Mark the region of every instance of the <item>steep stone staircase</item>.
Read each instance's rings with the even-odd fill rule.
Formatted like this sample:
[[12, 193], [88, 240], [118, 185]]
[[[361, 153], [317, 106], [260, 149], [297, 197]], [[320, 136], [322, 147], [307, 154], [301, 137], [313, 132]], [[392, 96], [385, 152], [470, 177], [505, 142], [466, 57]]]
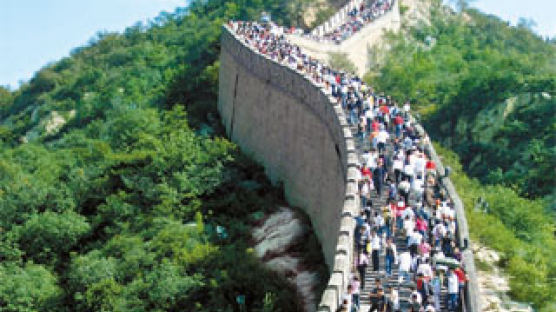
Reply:
[[[387, 291], [387, 287], [392, 286], [398, 290], [401, 311], [410, 311], [409, 299], [411, 294], [411, 287], [415, 286], [414, 282], [403, 281], [400, 285], [399, 276], [398, 265], [392, 265], [392, 274], [387, 276], [385, 270], [385, 252], [382, 250], [379, 256], [379, 271], [373, 271], [372, 263], [368, 266], [364, 277], [365, 281], [364, 286], [360, 291], [360, 301], [361, 307], [359, 311], [366, 312], [370, 309], [370, 299], [369, 295], [375, 286], [375, 279], [380, 279], [386, 295], [388, 295]], [[371, 191], [372, 210], [371, 214], [378, 210], [380, 214], [381, 208], [387, 205], [388, 192], [388, 188], [383, 188], [380, 199], [375, 190]], [[396, 230], [394, 234], [394, 240], [398, 255], [408, 250], [408, 246], [400, 231]], [[366, 139], [356, 138], [356, 149], [358, 156], [362, 155], [364, 151], [370, 149], [370, 143], [367, 136]], [[441, 291], [440, 300], [441, 311], [448, 311], [447, 306], [447, 289], [444, 284]], [[385, 154], [387, 159], [390, 159], [393, 152], [393, 143], [391, 139], [386, 146]], [[358, 131], [356, 126], [350, 126], [353, 136], [357, 135]], [[390, 174], [393, 174], [388, 162], [386, 164]], [[410, 276], [413, 278], [414, 274], [410, 272]], [[391, 137], [394, 133], [390, 133]]]

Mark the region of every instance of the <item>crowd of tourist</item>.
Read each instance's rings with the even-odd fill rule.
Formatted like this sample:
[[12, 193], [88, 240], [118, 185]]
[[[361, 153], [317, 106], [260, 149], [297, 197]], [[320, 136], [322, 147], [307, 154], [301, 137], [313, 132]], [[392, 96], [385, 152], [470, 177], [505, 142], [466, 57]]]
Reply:
[[[460, 304], [460, 295], [466, 282], [466, 277], [462, 267], [462, 254], [456, 243], [457, 224], [454, 207], [439, 181], [435, 163], [428, 158], [425, 149], [430, 139], [417, 133], [410, 115], [410, 103], [399, 105], [388, 96], [378, 93], [356, 76], [333, 69], [304, 53], [299, 47], [288, 42], [284, 36], [284, 29], [270, 23], [244, 22], [232, 21], [228, 25], [244, 43], [275, 61], [288, 66], [309, 78], [335, 99], [336, 103], [343, 107], [349, 124], [356, 129], [357, 138], [363, 148], [360, 155], [358, 184], [361, 203], [360, 215], [356, 219], [354, 270], [346, 295], [341, 304], [341, 311], [358, 311], [360, 307], [360, 293], [365, 287], [365, 274], [368, 265], [383, 278], [377, 278], [370, 294], [371, 311], [400, 311], [403, 299], [412, 311], [440, 311], [441, 299], [446, 300], [449, 311], [456, 311]], [[402, 287], [411, 287], [409, 298], [402, 298], [399, 292]], [[393, 284], [391, 274], [396, 267], [400, 277]], [[447, 294], [447, 298], [441, 298], [443, 288]]]
[[355, 7], [347, 13], [347, 20], [342, 24], [327, 32], [321, 37], [311, 36], [315, 39], [320, 40], [330, 41], [338, 44], [353, 35], [366, 25], [372, 22], [389, 11], [392, 7], [394, 0], [377, 0], [373, 1], [365, 0], [357, 7]]
[[[362, 142], [365, 149], [360, 160], [359, 194], [361, 199], [361, 213], [356, 219], [356, 232], [355, 236], [356, 252], [355, 264], [358, 273], [353, 275], [351, 291], [355, 293], [364, 287], [364, 276], [368, 266], [372, 266], [372, 270], [383, 274], [385, 280], [390, 280], [388, 295], [384, 293], [384, 286], [379, 278], [371, 294], [371, 311], [396, 311], [400, 309], [399, 288], [409, 286], [411, 290], [407, 303], [411, 311], [441, 311], [441, 300], [445, 300], [448, 310], [455, 311], [459, 308], [460, 295], [466, 282], [466, 277], [461, 264], [462, 254], [456, 243], [457, 224], [454, 207], [439, 181], [435, 163], [426, 156], [425, 149], [428, 144], [428, 137], [419, 135], [410, 119], [410, 104], [406, 103], [400, 107], [388, 97], [378, 96], [372, 92], [368, 97], [363, 92], [362, 105], [347, 106], [351, 123], [356, 123], [358, 138], [369, 142]], [[359, 294], [350, 304], [348, 299], [346, 311], [357, 311]], [[393, 266], [398, 266], [398, 280], [394, 283], [390, 282]], [[400, 236], [404, 251], [398, 250], [394, 240]], [[447, 289], [447, 298], [442, 298], [442, 288]], [[380, 264], [380, 255], [383, 255], [384, 263]], [[371, 199], [373, 191], [376, 196]]]

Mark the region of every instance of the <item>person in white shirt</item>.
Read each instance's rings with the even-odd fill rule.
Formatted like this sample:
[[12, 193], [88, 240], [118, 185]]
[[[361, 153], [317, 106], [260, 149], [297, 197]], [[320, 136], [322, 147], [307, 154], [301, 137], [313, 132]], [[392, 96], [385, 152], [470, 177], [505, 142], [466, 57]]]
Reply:
[[422, 274], [425, 279], [425, 280], [430, 281], [430, 280], [432, 277], [432, 268], [430, 264], [430, 260], [429, 258], [425, 258], [424, 261], [421, 262], [417, 268], [416, 273], [418, 274]]
[[[406, 207], [406, 208], [403, 212], [401, 217], [405, 220], [409, 217], [413, 222], [415, 218], [415, 214], [412, 208], [410, 207]], [[404, 227], [405, 229], [405, 226]]]
[[377, 272], [379, 269], [379, 254], [381, 246], [381, 243], [380, 238], [377, 234], [373, 229], [372, 235], [371, 233], [370, 245], [372, 252], [372, 259], [373, 271]]
[[418, 254], [418, 246], [421, 242], [422, 238], [421, 232], [420, 234], [419, 231], [413, 231], [409, 236], [408, 243], [410, 252], [412, 256], [412, 257]]
[[378, 148], [379, 153], [381, 153], [384, 151], [389, 135], [387, 131], [383, 129], [384, 130], [380, 130], [377, 136]]
[[370, 182], [368, 181], [363, 181], [360, 189], [360, 193], [361, 203], [363, 207], [366, 207], [367, 206], [367, 202], [370, 197]]
[[441, 210], [442, 215], [442, 219], [447, 220], [449, 220], [452, 215], [451, 209], [447, 203], [448, 202], [443, 201], [440, 208]]
[[398, 311], [400, 310], [399, 297], [398, 290], [395, 288], [391, 286], [388, 286], [388, 291], [389, 295], [388, 300], [388, 304], [390, 307], [391, 308], [387, 311]]
[[377, 167], [377, 163], [378, 155], [376, 151], [377, 150], [371, 150], [369, 154], [369, 157], [367, 163], [367, 167], [373, 171]]
[[451, 311], [455, 311], [457, 307], [458, 303], [459, 288], [459, 284], [457, 276], [453, 271], [452, 269], [449, 269], [448, 276], [448, 309]]
[[409, 113], [410, 109], [411, 111], [411, 107], [409, 103], [410, 102], [405, 102], [403, 105], [403, 109], [404, 113], [407, 113], [405, 114]]
[[416, 304], [421, 305], [422, 303], [422, 297], [420, 293], [414, 288], [416, 287], [411, 287], [412, 291], [409, 299], [409, 303], [412, 305]]
[[411, 184], [411, 191], [415, 199], [420, 200], [422, 197], [424, 190], [424, 181], [422, 178], [422, 176], [416, 176], [416, 178], [414, 178]]
[[409, 179], [407, 178], [403, 178], [401, 182], [399, 183], [398, 188], [399, 194], [403, 197], [406, 204], [407, 206], [409, 200], [410, 190], [411, 184], [410, 186]]
[[411, 265], [411, 256], [409, 252], [405, 251], [406, 252], [402, 252], [399, 256], [399, 278], [398, 283], [401, 284], [404, 280], [409, 282], [410, 281], [410, 277], [409, 273]]
[[351, 290], [352, 300], [352, 306], [356, 307], [356, 310], [359, 310], [360, 306], [360, 282], [358, 277], [357, 274], [352, 274], [349, 285], [353, 288]]
[[377, 211], [376, 210], [373, 219], [373, 221], [374, 227], [379, 228], [379, 229], [384, 226], [385, 222], [383, 216]]
[[447, 233], [449, 232], [452, 233], [456, 233], [456, 224], [455, 220], [450, 220], [452, 221], [448, 222]]
[[[406, 242], [409, 243], [409, 239], [414, 231], [415, 225], [415, 221], [413, 220], [408, 216], [405, 219], [404, 217], [403, 226], [404, 232], [405, 234]], [[406, 210], [409, 209], [411, 208], [406, 208]]]
[[367, 105], [369, 105], [369, 108], [365, 111], [365, 116], [367, 119], [367, 127], [368, 125], [367, 131], [370, 132], [371, 128], [371, 123], [374, 118], [373, 108], [371, 106], [370, 108], [370, 104], [371, 104], [369, 100], [366, 100]]
[[419, 153], [417, 157], [414, 160], [414, 172], [415, 176], [423, 176], [424, 174], [426, 162], [424, 158], [422, 153]]
[[436, 224], [432, 231], [433, 233], [434, 238], [435, 246], [439, 246], [440, 243], [442, 239], [446, 234], [446, 229], [444, 225], [441, 221], [436, 221]]
[[371, 155], [369, 150], [365, 150], [361, 156], [362, 163], [367, 165], [368, 166], [369, 159], [371, 156]]
[[412, 181], [414, 176], [414, 168], [412, 164], [410, 163], [408, 163], [404, 165], [403, 173], [404, 177], [410, 181]]
[[346, 307], [347, 309], [347, 311], [352, 311], [352, 285], [348, 285], [347, 293], [342, 297], [342, 305]]

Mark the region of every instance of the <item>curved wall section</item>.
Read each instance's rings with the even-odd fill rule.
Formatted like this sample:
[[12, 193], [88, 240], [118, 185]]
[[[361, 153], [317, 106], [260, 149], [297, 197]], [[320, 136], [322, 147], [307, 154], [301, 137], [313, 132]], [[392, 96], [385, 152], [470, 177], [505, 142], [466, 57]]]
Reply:
[[326, 262], [337, 285], [332, 287], [330, 298], [337, 302], [341, 290], [348, 277], [352, 251], [354, 223], [353, 218], [358, 206], [355, 177], [356, 154], [353, 139], [340, 106], [336, 106], [320, 87], [316, 85], [300, 72], [279, 64], [248, 47], [225, 26], [221, 40], [221, 46], [218, 108], [229, 138], [240, 146], [245, 153], [264, 165], [266, 173], [273, 183], [283, 183], [286, 198], [290, 204], [301, 208], [309, 215], [322, 246]]

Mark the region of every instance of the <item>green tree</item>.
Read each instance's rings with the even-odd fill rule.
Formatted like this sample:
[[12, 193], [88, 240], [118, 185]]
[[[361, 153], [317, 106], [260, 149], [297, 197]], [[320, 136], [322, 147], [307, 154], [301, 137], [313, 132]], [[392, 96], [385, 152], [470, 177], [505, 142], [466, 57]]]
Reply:
[[32, 216], [21, 226], [14, 228], [14, 239], [27, 256], [38, 262], [42, 262], [55, 260], [57, 256], [66, 253], [74, 247], [78, 241], [90, 232], [90, 227], [83, 216], [72, 212], [57, 213], [51, 212], [45, 212], [41, 214], [36, 214]]
[[57, 284], [57, 280], [55, 275], [42, 266], [29, 263], [22, 267], [16, 264], [4, 263], [0, 265], [0, 298], [0, 307], [2, 311], [11, 312], [25, 312], [48, 311], [56, 310], [61, 301], [62, 295], [62, 291]]

